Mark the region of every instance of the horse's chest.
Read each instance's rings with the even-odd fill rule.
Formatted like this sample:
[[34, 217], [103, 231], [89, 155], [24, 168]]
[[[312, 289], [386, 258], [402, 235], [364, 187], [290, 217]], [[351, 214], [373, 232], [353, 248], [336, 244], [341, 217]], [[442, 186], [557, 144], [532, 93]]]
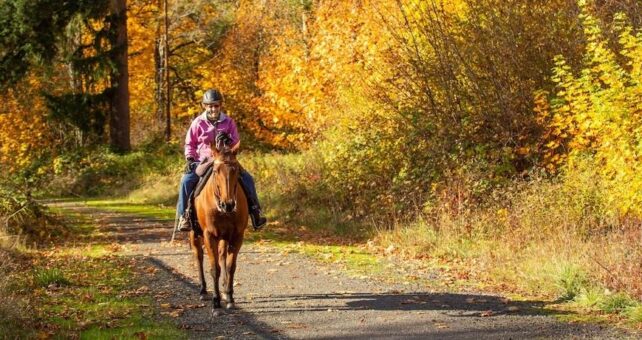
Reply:
[[213, 213], [212, 215], [210, 228], [215, 231], [215, 235], [221, 237], [225, 237], [232, 234], [235, 229], [235, 220], [232, 215], [225, 215], [217, 213]]

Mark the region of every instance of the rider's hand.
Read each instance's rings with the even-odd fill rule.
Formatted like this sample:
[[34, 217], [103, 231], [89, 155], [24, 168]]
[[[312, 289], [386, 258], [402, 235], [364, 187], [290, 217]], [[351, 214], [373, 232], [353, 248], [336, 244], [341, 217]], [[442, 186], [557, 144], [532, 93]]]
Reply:
[[231, 137], [226, 133], [222, 132], [220, 132], [216, 135], [215, 142], [216, 148], [220, 151], [225, 147], [230, 145], [232, 141]]

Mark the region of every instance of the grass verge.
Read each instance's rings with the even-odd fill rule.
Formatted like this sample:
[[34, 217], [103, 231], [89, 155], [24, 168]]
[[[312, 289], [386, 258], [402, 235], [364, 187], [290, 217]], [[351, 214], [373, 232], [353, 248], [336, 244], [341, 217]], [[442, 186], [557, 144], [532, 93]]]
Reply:
[[[24, 285], [30, 289], [23, 293], [31, 295], [31, 305], [36, 306], [35, 315], [38, 322], [38, 335], [45, 337], [54, 336], [75, 337], [91, 339], [136, 338], [165, 338], [170, 339], [185, 338], [185, 334], [170, 323], [159, 319], [151, 306], [155, 305], [151, 297], [133, 293], [139, 284], [136, 280], [132, 260], [111, 255], [86, 256], [82, 255], [61, 255], [54, 253], [46, 256], [39, 256], [33, 260], [34, 269], [31, 275], [24, 278]], [[111, 253], [106, 248], [103, 253]]]
[[[4, 275], [0, 283], [0, 296], [11, 305], [0, 304], [0, 334], [12, 338], [35, 338], [136, 339], [145, 338], [176, 339], [187, 338], [186, 333], [178, 328], [168, 319], [161, 316], [154, 306], [156, 302], [148, 293], [135, 288], [142, 286], [141, 276], [137, 274], [136, 259], [115, 256], [117, 248], [107, 245], [80, 242], [76, 239], [46, 250], [26, 249], [0, 252], [0, 274]], [[82, 234], [77, 238], [90, 241], [96, 229], [81, 214], [73, 214], [74, 223], [69, 227]], [[82, 244], [79, 246], [70, 246], [65, 244]]]

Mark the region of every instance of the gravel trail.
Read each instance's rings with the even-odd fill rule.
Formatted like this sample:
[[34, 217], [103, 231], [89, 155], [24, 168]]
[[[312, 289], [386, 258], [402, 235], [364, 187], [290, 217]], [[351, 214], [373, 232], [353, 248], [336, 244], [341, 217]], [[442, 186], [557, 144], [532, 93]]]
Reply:
[[[74, 202], [57, 202], [50, 205], [87, 215], [99, 226], [100, 235], [91, 242], [116, 244], [118, 254], [132, 258], [143, 283], [136, 291], [154, 296], [161, 314], [169, 316], [194, 339], [336, 339], [342, 338], [359, 339], [566, 339], [608, 339], [637, 338], [641, 336], [597, 325], [563, 323], [541, 313], [544, 303], [536, 301], [514, 302], [495, 295], [435, 292], [418, 285], [393, 285], [370, 279], [349, 277], [338, 268], [316, 262], [300, 254], [286, 253], [263, 244], [244, 244], [239, 256], [235, 288], [236, 309], [214, 318], [210, 315], [211, 301], [199, 301], [197, 272], [184, 234], [178, 235], [179, 242], [169, 243], [174, 222], [106, 211]], [[212, 292], [211, 278], [207, 274], [208, 292]]]

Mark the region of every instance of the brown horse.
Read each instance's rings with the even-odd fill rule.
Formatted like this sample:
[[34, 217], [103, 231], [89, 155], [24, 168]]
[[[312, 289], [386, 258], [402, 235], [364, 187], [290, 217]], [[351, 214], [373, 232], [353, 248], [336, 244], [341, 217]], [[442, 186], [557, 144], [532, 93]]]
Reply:
[[243, 241], [244, 232], [248, 222], [248, 206], [245, 194], [239, 183], [240, 166], [236, 158], [236, 152], [226, 149], [220, 152], [213, 148], [214, 161], [212, 173], [200, 194], [195, 199], [195, 209], [203, 234], [198, 236], [193, 230], [190, 234], [190, 241], [198, 267], [201, 285], [201, 299], [205, 299], [207, 293], [203, 267], [203, 244], [207, 250], [210, 266], [210, 273], [213, 279], [214, 291], [212, 313], [217, 316], [216, 309], [221, 308], [221, 293], [219, 289], [219, 276], [223, 276], [223, 291], [222, 298], [226, 303], [224, 308], [229, 309], [234, 307], [233, 286], [237, 257]]

